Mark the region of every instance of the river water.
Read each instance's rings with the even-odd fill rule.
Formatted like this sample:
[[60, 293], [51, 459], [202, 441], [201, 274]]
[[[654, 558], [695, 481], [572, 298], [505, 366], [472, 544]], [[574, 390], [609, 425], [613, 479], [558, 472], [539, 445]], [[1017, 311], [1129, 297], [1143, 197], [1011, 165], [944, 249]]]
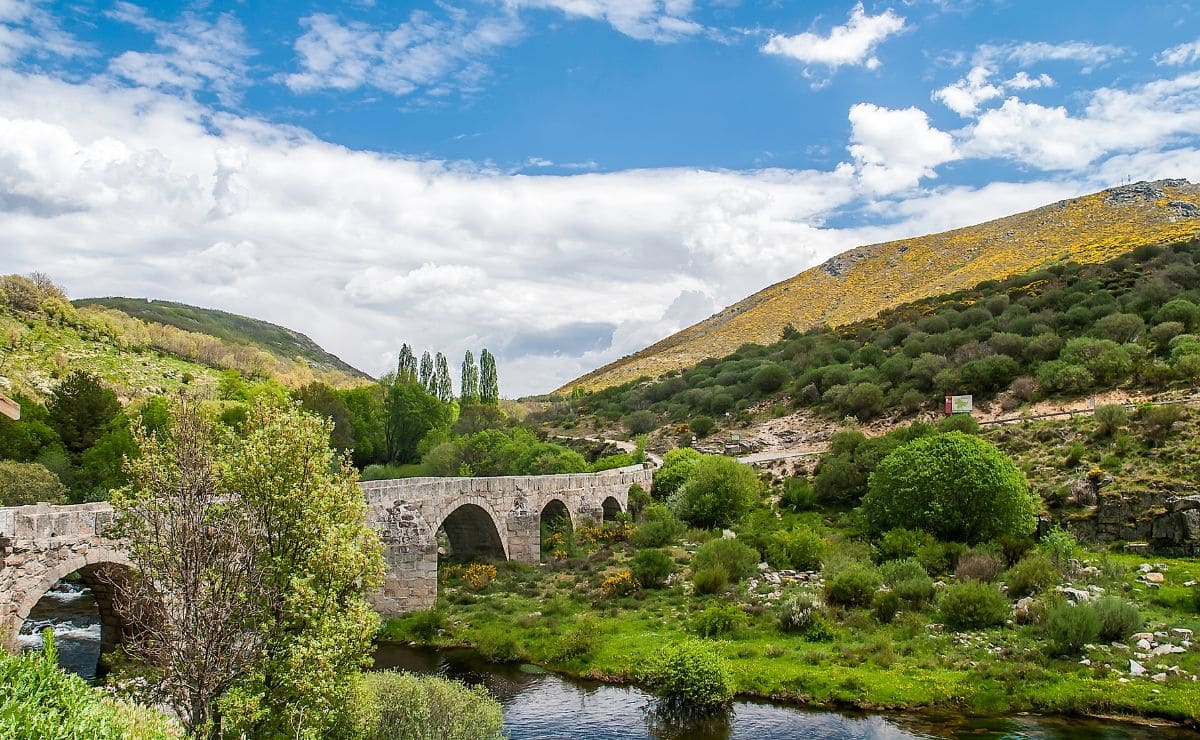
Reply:
[[[472, 650], [433, 650], [394, 645], [380, 645], [375, 656], [376, 667], [437, 674], [484, 686], [503, 704], [505, 732], [514, 740], [763, 740], [805, 738], [905, 740], [911, 738], [1037, 738], [1073, 740], [1124, 740], [1196, 738], [1197, 734], [1173, 728], [1106, 721], [1028, 715], [1002, 718], [965, 718], [944, 714], [882, 714], [813, 710], [760, 702], [736, 701], [728, 713], [706, 718], [665, 717], [657, 710], [654, 697], [635, 687], [615, 686], [563, 677], [529, 665], [501, 665], [489, 663]], [[27, 619], [19, 639], [24, 649], [40, 648], [42, 628], [54, 629], [62, 667], [90, 679], [95, 677], [101, 628], [91, 592], [71, 584], [60, 583], [42, 599]]]

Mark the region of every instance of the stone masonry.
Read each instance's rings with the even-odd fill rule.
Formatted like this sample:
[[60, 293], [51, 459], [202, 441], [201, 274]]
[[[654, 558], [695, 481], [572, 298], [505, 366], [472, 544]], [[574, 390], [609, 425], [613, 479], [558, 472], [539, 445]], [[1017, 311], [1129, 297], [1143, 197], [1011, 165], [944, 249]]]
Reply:
[[[585, 520], [602, 521], [607, 513], [626, 510], [629, 487], [636, 483], [649, 490], [653, 471], [637, 466], [593, 474], [479, 478], [425, 478], [360, 482], [368, 507], [368, 516], [384, 543], [387, 568], [384, 585], [372, 599], [377, 611], [386, 616], [429, 607], [436, 601], [438, 548], [436, 536], [440, 528], [445, 532], [451, 551], [458, 557], [539, 562], [542, 511], [562, 510], [554, 501], [562, 505], [576, 526]], [[108, 503], [63, 506], [35, 505], [0, 509], [0, 645], [11, 648], [22, 623], [38, 600], [61, 578], [77, 571], [95, 593], [102, 620], [102, 650], [111, 650], [122, 638], [122, 627], [112, 606], [112, 579], [120, 577], [130, 565], [119, 542], [105, 537], [104, 531], [114, 515]]]

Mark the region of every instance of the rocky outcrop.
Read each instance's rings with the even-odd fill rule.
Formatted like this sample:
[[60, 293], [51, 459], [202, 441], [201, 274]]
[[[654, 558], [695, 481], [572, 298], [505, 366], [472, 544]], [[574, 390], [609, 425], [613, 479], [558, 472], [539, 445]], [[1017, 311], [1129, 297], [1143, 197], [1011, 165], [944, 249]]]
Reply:
[[1200, 494], [1179, 495], [1171, 492], [1139, 491], [1119, 493], [1103, 493], [1097, 497], [1096, 504], [1080, 515], [1067, 518], [1066, 526], [1079, 540], [1104, 542], [1119, 541], [1147, 542], [1154, 553], [1190, 556], [1200, 554]]

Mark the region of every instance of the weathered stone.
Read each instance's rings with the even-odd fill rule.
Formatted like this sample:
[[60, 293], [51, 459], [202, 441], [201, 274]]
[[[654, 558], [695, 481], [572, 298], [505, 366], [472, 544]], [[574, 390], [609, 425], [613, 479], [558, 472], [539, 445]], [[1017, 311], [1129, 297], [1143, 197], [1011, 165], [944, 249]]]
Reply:
[[1171, 636], [1183, 639], [1184, 640], [1191, 640], [1193, 636], [1193, 630], [1186, 628], [1172, 628], [1170, 631]]
[[1158, 584], [1162, 584], [1166, 578], [1162, 573], [1154, 572], [1144, 574], [1143, 579], [1149, 583]]
[[1129, 660], [1129, 674], [1135, 676], [1140, 676], [1145, 674], [1146, 670], [1144, 666], [1134, 660]]

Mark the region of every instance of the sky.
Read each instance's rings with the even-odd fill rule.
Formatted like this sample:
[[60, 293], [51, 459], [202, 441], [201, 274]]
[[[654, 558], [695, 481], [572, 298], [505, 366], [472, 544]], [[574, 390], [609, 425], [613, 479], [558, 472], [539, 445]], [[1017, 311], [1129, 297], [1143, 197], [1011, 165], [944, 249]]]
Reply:
[[250, 315], [300, 331], [372, 375], [393, 369], [401, 342], [457, 358], [487, 346], [496, 356], [504, 396], [546, 392], [854, 246], [972, 224], [1133, 180], [1181, 177], [1200, 182], [1200, 7], [1190, 2], [1020, 2], [1016, 0], [901, 0], [863, 3], [786, 0], [433, 0], [418, 2], [156, 2], [0, 0], [0, 272], [45, 271], [76, 297], [118, 295], [173, 300]]

